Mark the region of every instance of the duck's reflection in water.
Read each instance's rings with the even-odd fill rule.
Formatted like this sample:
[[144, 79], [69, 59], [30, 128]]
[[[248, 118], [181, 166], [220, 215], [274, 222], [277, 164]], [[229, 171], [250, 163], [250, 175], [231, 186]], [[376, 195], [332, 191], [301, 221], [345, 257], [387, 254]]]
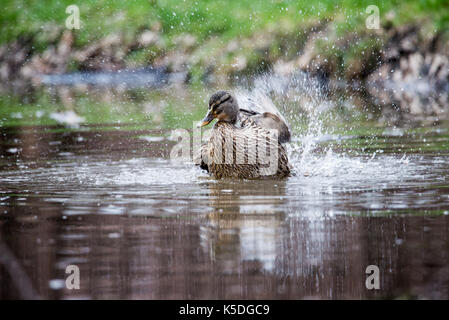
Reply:
[[280, 208], [284, 200], [286, 183], [282, 180], [248, 181], [238, 183], [224, 180], [209, 184], [212, 212], [208, 214], [209, 224], [201, 229], [202, 244], [210, 253], [212, 260], [218, 263], [221, 272], [230, 273], [239, 269], [243, 260], [244, 261], [266, 271], [274, 271], [277, 251], [281, 237], [281, 228], [286, 216]]
[[240, 183], [221, 181], [209, 185], [212, 211], [208, 216], [210, 223], [201, 229], [202, 246], [207, 249], [219, 272], [226, 275], [244, 278], [253, 278], [252, 282], [246, 282], [244, 286], [236, 287], [241, 290], [255, 290], [249, 295], [264, 296], [263, 290], [275, 290], [272, 294], [279, 297], [327, 298], [361, 297], [366, 295], [364, 268], [361, 255], [360, 228], [357, 220], [347, 217], [343, 219], [327, 216], [325, 212], [301, 212], [284, 211], [288, 206], [286, 196], [286, 182], [268, 180], [263, 182], [247, 181]]

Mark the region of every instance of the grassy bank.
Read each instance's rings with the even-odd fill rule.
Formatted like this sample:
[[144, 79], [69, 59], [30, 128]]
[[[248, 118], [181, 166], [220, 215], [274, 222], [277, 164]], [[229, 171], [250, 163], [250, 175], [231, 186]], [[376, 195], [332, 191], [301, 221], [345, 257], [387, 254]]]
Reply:
[[[125, 52], [120, 57], [124, 67], [138, 67], [163, 62], [169, 67], [180, 59], [183, 70], [189, 73], [194, 94], [190, 98], [165, 96], [139, 98], [140, 92], [123, 102], [96, 102], [95, 98], [74, 97], [75, 106], [65, 105], [50, 95], [39, 94], [31, 104], [9, 96], [0, 98], [0, 126], [32, 124], [56, 124], [51, 114], [73, 109], [89, 124], [104, 123], [127, 123], [157, 127], [190, 127], [193, 119], [199, 119], [209, 92], [202, 90], [206, 74], [212, 74], [215, 79], [226, 79], [217, 82], [219, 87], [243, 76], [252, 77], [271, 68], [278, 61], [294, 62], [293, 68], [298, 68], [298, 55], [306, 55], [309, 43], [312, 49], [307, 65], [318, 65], [332, 77], [345, 80], [364, 77], [378, 67], [387, 42], [394, 38], [395, 32], [405, 26], [412, 25], [419, 37], [412, 46], [420, 48], [440, 33], [439, 41], [449, 49], [449, 4], [446, 0], [366, 1], [289, 1], [236, 0], [218, 1], [198, 0], [194, 1], [164, 0], [157, 1], [103, 0], [98, 1], [48, 0], [4, 0], [0, 13], [0, 47], [5, 46], [22, 37], [31, 40], [31, 56], [46, 56], [38, 66], [47, 65], [50, 71], [64, 31], [67, 14], [65, 10], [68, 5], [77, 4], [80, 10], [81, 28], [73, 31], [74, 41], [72, 51], [82, 50], [96, 44], [111, 35], [120, 35], [119, 48], [111, 46], [106, 51], [114, 53], [123, 47]], [[364, 22], [368, 16], [365, 9], [370, 5], [379, 6], [381, 30], [368, 30]], [[103, 57], [101, 53], [85, 61], [82, 67], [71, 54], [67, 59], [71, 59], [61, 72], [86, 68], [92, 63], [102, 64]], [[133, 45], [145, 31], [150, 31], [157, 35], [158, 41], [148, 46]], [[164, 111], [158, 115], [158, 107], [144, 106], [145, 101], [164, 101]], [[19, 67], [15, 66], [13, 61], [10, 74], [11, 79], [21, 74]], [[179, 39], [188, 34], [194, 41], [187, 45]], [[31, 59], [26, 57], [19, 64], [27, 64]], [[38, 74], [41, 70], [33, 69], [32, 74]], [[196, 109], [190, 106], [202, 106]]]
[[[245, 0], [209, 1], [205, 0], [189, 1], [168, 0], [150, 1], [107, 0], [74, 2], [70, 0], [53, 1], [49, 0], [32, 1], [4, 0], [0, 14], [0, 44], [9, 43], [20, 36], [32, 36], [34, 54], [42, 52], [52, 44], [56, 44], [65, 28], [65, 21], [68, 15], [65, 10], [68, 5], [77, 4], [80, 10], [81, 28], [74, 31], [75, 38], [74, 47], [79, 48], [93, 44], [110, 35], [120, 35], [122, 44], [126, 51], [124, 59], [127, 66], [149, 65], [173, 52], [177, 58], [185, 54], [190, 57], [182, 61], [194, 79], [199, 79], [213, 68], [215, 73], [230, 76], [264, 71], [279, 59], [292, 59], [303, 49], [311, 31], [325, 27], [327, 31], [315, 45], [323, 60], [331, 60], [332, 72], [345, 77], [345, 68], [358, 73], [364, 65], [354, 67], [352, 61], [357, 57], [367, 56], [366, 63], [370, 69], [375, 61], [368, 56], [377, 54], [384, 43], [383, 31], [368, 30], [364, 24], [368, 14], [365, 9], [370, 5], [379, 6], [382, 28], [395, 28], [412, 23], [420, 27], [420, 31], [426, 38], [449, 29], [449, 3], [444, 0], [412, 1], [351, 1], [297, 1], [289, 0], [279, 1]], [[155, 30], [159, 36], [157, 46], [143, 48], [130, 45], [144, 30]], [[193, 43], [181, 50], [179, 37], [187, 34], [192, 36]], [[77, 63], [71, 63], [69, 71], [78, 69]]]
[[391, 23], [397, 26], [420, 20], [432, 20], [428, 22], [436, 31], [447, 28], [449, 20], [449, 3], [444, 0], [408, 1], [375, 1], [371, 0], [361, 1], [346, 0], [342, 1], [295, 1], [291, 0], [277, 1], [245, 0], [209, 1], [205, 0], [189, 1], [167, 0], [152, 1], [104, 0], [97, 1], [89, 0], [77, 3], [72, 0], [4, 0], [0, 14], [1, 27], [0, 44], [6, 43], [24, 34], [39, 34], [40, 45], [45, 46], [45, 37], [52, 36], [41, 32], [53, 26], [63, 28], [68, 15], [64, 12], [68, 5], [76, 4], [80, 7], [81, 28], [77, 33], [77, 45], [81, 46], [91, 41], [97, 40], [111, 33], [124, 32], [131, 37], [144, 28], [148, 28], [160, 22], [165, 40], [169, 43], [175, 36], [186, 32], [196, 36], [199, 42], [206, 41], [214, 36], [219, 36], [224, 41], [237, 37], [244, 37], [270, 26], [281, 28], [287, 26], [299, 26], [320, 20], [338, 20], [338, 29], [343, 33], [348, 30], [365, 29], [366, 9], [368, 5], [378, 5], [382, 21], [386, 14], [393, 12], [395, 16]]

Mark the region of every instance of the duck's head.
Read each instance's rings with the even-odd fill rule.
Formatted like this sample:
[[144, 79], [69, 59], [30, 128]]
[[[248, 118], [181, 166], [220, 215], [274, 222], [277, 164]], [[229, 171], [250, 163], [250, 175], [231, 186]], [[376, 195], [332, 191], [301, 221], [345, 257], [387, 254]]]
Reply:
[[217, 119], [220, 123], [220, 121], [227, 122], [234, 124], [236, 123], [238, 117], [239, 109], [237, 101], [234, 96], [230, 93], [225, 91], [218, 91], [212, 95], [209, 101], [209, 106], [208, 111], [206, 115], [199, 125], [199, 128], [209, 124], [212, 120]]

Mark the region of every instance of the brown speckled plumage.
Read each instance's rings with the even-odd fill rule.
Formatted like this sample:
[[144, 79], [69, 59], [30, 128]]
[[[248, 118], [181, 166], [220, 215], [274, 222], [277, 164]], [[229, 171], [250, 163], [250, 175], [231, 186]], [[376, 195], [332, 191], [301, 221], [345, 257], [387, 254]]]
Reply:
[[[289, 141], [290, 133], [287, 126], [277, 116], [270, 113], [258, 114], [252, 114], [245, 110], [237, 109], [238, 118], [230, 121], [219, 120], [214, 126], [209, 141], [202, 145], [200, 152], [196, 154], [196, 161], [202, 168], [208, 170], [216, 179], [225, 178], [253, 179], [264, 178], [283, 178], [290, 175], [290, 167], [286, 151], [280, 141]], [[227, 98], [228, 92], [219, 92], [212, 96], [209, 105], [209, 112], [205, 119], [213, 112], [216, 116], [215, 108], [221, 96]], [[228, 108], [238, 108], [237, 102], [232, 96], [229, 106], [225, 106], [224, 110], [219, 112], [218, 118], [221, 113], [234, 114], [235, 110], [229, 111]]]

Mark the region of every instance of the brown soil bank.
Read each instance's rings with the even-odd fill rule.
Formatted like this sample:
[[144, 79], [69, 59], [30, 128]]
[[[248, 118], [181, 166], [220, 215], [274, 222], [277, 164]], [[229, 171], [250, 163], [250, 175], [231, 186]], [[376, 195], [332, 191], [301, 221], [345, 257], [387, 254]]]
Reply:
[[[248, 38], [239, 38], [224, 42], [214, 38], [200, 44], [192, 34], [181, 34], [169, 48], [162, 39], [158, 26], [144, 30], [131, 41], [120, 34], [112, 34], [95, 43], [80, 48], [74, 47], [74, 34], [70, 31], [61, 31], [43, 52], [35, 52], [33, 44], [33, 36], [24, 36], [0, 48], [0, 69], [1, 91], [20, 93], [40, 85], [40, 74], [59, 74], [76, 71], [114, 71], [124, 69], [133, 69], [144, 66], [153, 66], [166, 71], [185, 73], [184, 81], [206, 82], [218, 85], [228, 85], [243, 78], [250, 78], [255, 74], [270, 70], [280, 74], [288, 74], [298, 70], [303, 70], [317, 76], [337, 80], [366, 83], [370, 93], [376, 97], [380, 104], [394, 104], [394, 99], [410, 99], [404, 111], [413, 114], [447, 114], [449, 85], [449, 47], [447, 33], [421, 30], [418, 24], [392, 28], [387, 25], [378, 30], [366, 30], [339, 36], [331, 23], [322, 22], [299, 29], [285, 31], [281, 28], [264, 30], [253, 34]], [[406, 95], [418, 92], [433, 98], [428, 104], [418, 103]]]

